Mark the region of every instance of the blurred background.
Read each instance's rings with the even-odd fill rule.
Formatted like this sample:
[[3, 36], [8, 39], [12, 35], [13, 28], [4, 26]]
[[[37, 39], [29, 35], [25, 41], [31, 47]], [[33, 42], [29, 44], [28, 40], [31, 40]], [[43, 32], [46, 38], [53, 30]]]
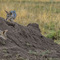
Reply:
[[25, 26], [30, 23], [35, 23], [39, 24], [40, 30], [41, 28], [41, 33], [46, 37], [54, 39], [55, 42], [59, 44], [60, 44], [60, 0], [0, 0], [0, 17], [6, 18], [6, 14], [4, 10], [11, 11], [11, 10], [15, 10], [17, 14], [17, 16], [15, 20], [15, 22], [16, 22], [22, 25], [26, 25]]

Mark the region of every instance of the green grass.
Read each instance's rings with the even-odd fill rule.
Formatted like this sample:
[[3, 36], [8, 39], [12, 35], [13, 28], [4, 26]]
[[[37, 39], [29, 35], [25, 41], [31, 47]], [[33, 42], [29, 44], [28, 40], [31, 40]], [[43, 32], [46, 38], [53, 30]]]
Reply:
[[54, 3], [49, 2], [50, 0], [49, 1], [47, 0], [46, 2], [42, 1], [40, 3], [40, 0], [39, 1], [35, 0], [36, 1], [32, 0], [31, 1], [27, 0], [29, 1], [25, 0], [19, 0], [21, 1], [17, 0], [7, 0], [9, 1], [5, 0], [0, 0], [0, 17], [6, 18], [6, 14], [4, 10], [10, 11], [11, 10], [16, 10], [17, 14], [17, 16], [15, 20], [15, 22], [20, 23], [18, 24], [26, 25], [30, 23], [35, 23], [39, 24], [39, 26], [41, 30], [43, 35], [48, 37], [51, 38], [54, 36], [56, 39], [56, 40], [60, 40], [60, 32], [59, 34], [60, 28], [60, 2], [52, 2]]

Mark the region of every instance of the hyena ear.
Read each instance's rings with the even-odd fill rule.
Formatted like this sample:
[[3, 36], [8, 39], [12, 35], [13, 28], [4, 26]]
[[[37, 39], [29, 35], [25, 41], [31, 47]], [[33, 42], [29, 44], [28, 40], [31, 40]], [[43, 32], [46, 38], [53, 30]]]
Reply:
[[4, 29], [3, 34], [7, 34], [5, 33], [9, 30], [5, 30]]
[[5, 10], [5, 11], [8, 15], [8, 11]]

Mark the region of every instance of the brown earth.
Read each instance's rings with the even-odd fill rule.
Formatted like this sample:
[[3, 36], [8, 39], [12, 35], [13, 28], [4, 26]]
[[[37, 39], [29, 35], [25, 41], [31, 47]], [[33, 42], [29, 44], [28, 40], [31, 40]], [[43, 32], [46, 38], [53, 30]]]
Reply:
[[1, 38], [0, 39], [0, 60], [43, 60], [47, 59], [48, 60], [48, 58], [60, 58], [60, 46], [58, 44], [54, 43], [55, 42], [51, 39], [47, 38], [42, 35], [40, 30], [38, 24], [34, 23], [26, 25], [28, 26], [23, 26], [18, 24], [14, 22], [15, 23], [8, 22], [3, 18], [0, 17], [0, 30], [4, 30], [8, 29], [7, 36], [7, 40], [5, 40]]

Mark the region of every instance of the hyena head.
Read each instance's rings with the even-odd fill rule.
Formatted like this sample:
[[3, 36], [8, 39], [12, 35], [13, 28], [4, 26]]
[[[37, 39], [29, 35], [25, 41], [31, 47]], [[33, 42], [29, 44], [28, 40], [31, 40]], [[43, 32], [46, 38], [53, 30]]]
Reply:
[[7, 35], [6, 34], [8, 30], [1, 31], [0, 29], [0, 37], [6, 40], [7, 39]]
[[5, 10], [6, 14], [7, 12], [6, 20], [9, 20], [11, 18], [12, 14], [9, 10], [9, 12]]

